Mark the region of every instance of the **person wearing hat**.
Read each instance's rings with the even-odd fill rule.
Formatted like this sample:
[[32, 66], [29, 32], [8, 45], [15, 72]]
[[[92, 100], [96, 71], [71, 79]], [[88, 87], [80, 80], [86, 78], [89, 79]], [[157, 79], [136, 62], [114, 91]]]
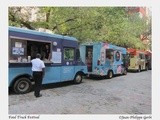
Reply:
[[45, 66], [44, 62], [40, 59], [41, 57], [41, 56], [38, 52], [38, 54], [36, 54], [36, 58], [32, 60], [31, 59], [32, 66], [33, 78], [35, 82], [35, 84], [34, 93], [35, 97], [41, 97], [42, 95], [40, 93], [41, 88], [42, 84], [42, 81], [45, 74]]

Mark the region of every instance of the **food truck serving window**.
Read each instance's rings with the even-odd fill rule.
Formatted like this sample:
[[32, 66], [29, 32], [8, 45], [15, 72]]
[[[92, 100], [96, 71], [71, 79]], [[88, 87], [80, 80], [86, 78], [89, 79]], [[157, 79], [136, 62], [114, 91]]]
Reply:
[[11, 43], [10, 41], [9, 52], [9, 62], [13, 63], [20, 62], [30, 62], [30, 60], [35, 58], [37, 53], [40, 53], [42, 57], [41, 59], [45, 61], [46, 62], [51, 62], [49, 57], [49, 59], [47, 59], [45, 58], [46, 54], [44, 50], [45, 46], [48, 45], [49, 47], [49, 52], [51, 48], [50, 43], [44, 42], [35, 41], [20, 39], [16, 39], [12, 38], [10, 39]]
[[116, 53], [116, 61], [119, 61], [120, 59], [120, 52], [118, 50]]

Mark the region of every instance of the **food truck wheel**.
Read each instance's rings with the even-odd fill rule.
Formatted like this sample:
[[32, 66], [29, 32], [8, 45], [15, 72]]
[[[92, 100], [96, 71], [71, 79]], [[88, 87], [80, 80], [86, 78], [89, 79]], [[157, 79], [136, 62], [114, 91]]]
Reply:
[[141, 66], [139, 66], [138, 71], [139, 72], [141, 72]]
[[110, 80], [113, 76], [113, 72], [110, 70], [109, 72], [108, 70], [108, 75], [107, 75]]
[[123, 74], [123, 75], [127, 75], [127, 69], [124, 69]]
[[148, 67], [147, 64], [145, 70], [148, 71]]
[[32, 86], [31, 82], [28, 78], [22, 77], [20, 78], [18, 78], [14, 84], [13, 87], [14, 92], [18, 94], [23, 94], [29, 92], [31, 90], [31, 86]]
[[78, 72], [75, 76], [74, 81], [74, 83], [78, 84], [82, 82], [82, 75], [79, 73]]

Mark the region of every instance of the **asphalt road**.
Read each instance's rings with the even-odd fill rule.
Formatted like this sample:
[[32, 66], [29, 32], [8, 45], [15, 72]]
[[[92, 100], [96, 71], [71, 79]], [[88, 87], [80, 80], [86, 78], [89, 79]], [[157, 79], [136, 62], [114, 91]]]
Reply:
[[151, 114], [151, 70], [138, 73], [129, 73], [125, 76], [118, 76], [111, 79], [84, 79], [82, 83], [77, 85], [73, 84], [72, 82], [68, 82], [43, 86], [43, 90], [41, 92], [43, 97], [38, 98], [34, 98], [33, 91], [29, 93], [21, 95], [12, 94], [14, 93], [9, 94], [9, 105], [8, 103], [9, 114]]

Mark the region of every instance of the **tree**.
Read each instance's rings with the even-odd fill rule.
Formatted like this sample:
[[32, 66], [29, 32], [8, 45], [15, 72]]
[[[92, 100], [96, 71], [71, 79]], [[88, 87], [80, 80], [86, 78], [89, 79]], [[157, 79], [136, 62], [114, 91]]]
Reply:
[[[41, 27], [52, 30], [54, 33], [59, 34], [65, 35], [72, 36], [76, 37], [80, 42], [91, 41], [89, 40], [96, 41], [104, 41], [117, 45], [125, 47], [132, 47], [142, 49], [146, 48], [145, 47], [140, 40], [140, 35], [146, 32], [146, 28], [147, 30], [148, 26], [146, 23], [145, 19], [141, 19], [138, 15], [133, 15], [131, 16], [127, 14], [125, 7], [41, 7], [37, 8], [33, 7], [10, 7], [9, 10], [9, 24], [15, 26], [24, 26], [30, 29], [36, 29], [40, 27]], [[30, 9], [38, 9], [37, 13], [34, 14], [41, 16], [42, 16], [46, 19], [40, 20], [42, 19], [38, 19], [35, 21], [30, 21], [29, 18], [31, 15], [30, 11], [32, 10]], [[22, 9], [28, 10], [29, 11], [24, 13], [23, 14]]]
[[12, 26], [16, 26], [20, 27], [24, 26], [30, 29], [35, 29], [32, 25], [32, 23], [28, 20], [30, 19], [28, 19], [30, 15], [31, 17], [31, 12], [30, 14], [29, 10], [30, 12], [33, 7], [9, 7], [9, 25]]

